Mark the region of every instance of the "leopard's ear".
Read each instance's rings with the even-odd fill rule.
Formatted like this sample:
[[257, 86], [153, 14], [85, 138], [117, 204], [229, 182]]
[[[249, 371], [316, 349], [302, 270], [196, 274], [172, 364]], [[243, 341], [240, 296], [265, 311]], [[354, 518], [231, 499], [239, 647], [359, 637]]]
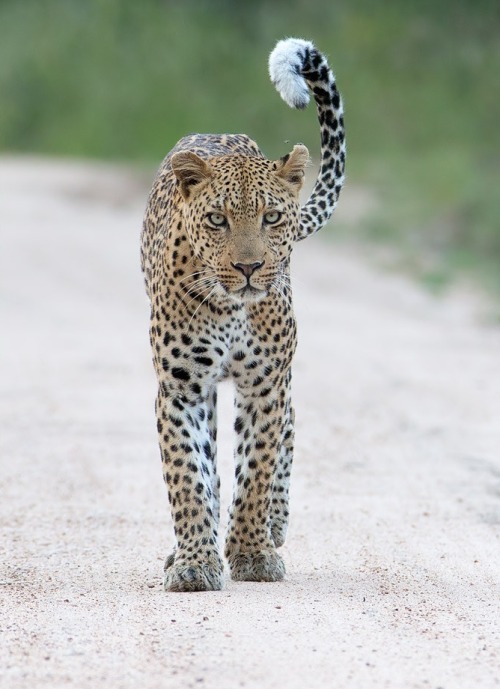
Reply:
[[305, 172], [305, 168], [309, 160], [309, 153], [307, 148], [301, 144], [296, 144], [290, 153], [281, 158], [276, 164], [277, 175], [282, 178], [295, 188], [297, 192], [301, 189], [303, 183]]
[[189, 151], [180, 151], [172, 155], [171, 162], [172, 169], [179, 183], [179, 188], [183, 197], [187, 200], [199, 186], [207, 182], [212, 178], [213, 170], [209, 163], [201, 158], [193, 152]]

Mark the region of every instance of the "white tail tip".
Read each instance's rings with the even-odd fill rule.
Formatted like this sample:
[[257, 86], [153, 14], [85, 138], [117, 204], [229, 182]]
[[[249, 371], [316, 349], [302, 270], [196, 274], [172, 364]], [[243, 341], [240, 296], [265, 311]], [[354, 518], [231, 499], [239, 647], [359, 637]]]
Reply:
[[293, 38], [288, 38], [278, 42], [269, 58], [269, 74], [272, 81], [282, 98], [292, 108], [305, 108], [309, 102], [310, 96], [307, 84], [301, 73], [305, 57], [305, 51], [314, 49], [313, 44], [309, 41]]

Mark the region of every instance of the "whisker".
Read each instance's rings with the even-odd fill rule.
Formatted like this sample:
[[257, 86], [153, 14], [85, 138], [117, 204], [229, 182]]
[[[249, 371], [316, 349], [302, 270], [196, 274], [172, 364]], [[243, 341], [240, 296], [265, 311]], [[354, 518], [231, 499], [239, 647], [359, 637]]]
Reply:
[[291, 294], [285, 292], [287, 286], [282, 280], [282, 275], [277, 275], [272, 285], [280, 297], [287, 303], [291, 303]]
[[194, 294], [198, 290], [202, 291], [212, 284], [214, 284], [217, 280], [216, 274], [207, 274], [200, 278], [198, 278], [190, 283], [182, 286], [182, 289], [188, 294]]
[[198, 275], [203, 275], [208, 273], [211, 269], [209, 268], [202, 268], [204, 269], [200, 271], [196, 271], [190, 274], [185, 276], [180, 280], [178, 281], [181, 283], [189, 279], [189, 278], [194, 277]]
[[[202, 292], [211, 289], [212, 292], [216, 288], [218, 283], [214, 278], [213, 280], [209, 281], [206, 286], [201, 287], [200, 290]], [[184, 304], [187, 308], [195, 299], [201, 295], [197, 292], [189, 301]], [[190, 296], [193, 293], [189, 291], [187, 292]]]
[[292, 298], [292, 285], [291, 281], [290, 276], [284, 273], [283, 273], [281, 274], [280, 275], [280, 284], [282, 288], [286, 290], [287, 295], [290, 302], [291, 304]]
[[191, 326], [191, 322], [192, 324], [193, 319], [197, 312], [201, 307], [211, 296], [215, 291], [217, 287], [217, 285], [215, 285], [211, 291], [209, 293], [198, 306], [195, 310], [190, 320], [188, 326], [188, 330]]
[[194, 281], [188, 285], [186, 285], [182, 288], [187, 292], [191, 292], [196, 286], [196, 288], [200, 287], [204, 284], [207, 283], [212, 282], [216, 280], [216, 276], [210, 276], [202, 278], [201, 278]]
[[287, 280], [290, 286], [292, 287], [294, 283], [296, 283], [305, 287], [307, 286], [305, 281], [299, 279], [294, 275], [293, 280], [289, 274], [284, 273], [283, 272], [282, 277]]

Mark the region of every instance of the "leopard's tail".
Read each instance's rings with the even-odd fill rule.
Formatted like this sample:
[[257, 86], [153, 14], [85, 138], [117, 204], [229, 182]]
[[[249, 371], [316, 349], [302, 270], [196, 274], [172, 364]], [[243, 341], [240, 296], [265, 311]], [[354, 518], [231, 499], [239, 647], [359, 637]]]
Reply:
[[319, 173], [311, 195], [301, 210], [300, 228], [297, 239], [300, 240], [316, 232], [326, 224], [335, 209], [344, 180], [346, 150], [342, 99], [337, 89], [335, 77], [326, 59], [311, 42], [300, 39], [288, 38], [277, 43], [269, 58], [269, 74], [272, 81], [283, 99], [290, 107], [305, 108], [309, 101], [309, 90], [313, 94], [316, 104], [321, 134], [321, 159]]

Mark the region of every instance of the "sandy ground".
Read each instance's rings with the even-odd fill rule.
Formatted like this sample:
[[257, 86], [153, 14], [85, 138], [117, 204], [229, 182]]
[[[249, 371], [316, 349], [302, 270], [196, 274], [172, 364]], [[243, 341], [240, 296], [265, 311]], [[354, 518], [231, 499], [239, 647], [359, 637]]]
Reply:
[[[1, 283], [0, 686], [7, 689], [58, 687], [260, 689], [489, 689], [500, 685], [500, 330], [485, 321], [483, 309], [464, 292], [438, 301], [403, 277], [377, 272], [356, 254], [313, 238], [297, 246], [294, 256], [295, 298], [301, 336], [294, 377], [297, 430], [290, 531], [284, 554], [289, 575], [279, 584], [231, 583], [221, 593], [167, 594], [162, 590], [162, 565], [174, 542], [157, 447], [153, 406], [155, 388], [147, 334], [148, 309], [139, 270], [138, 237], [145, 198], [143, 182], [122, 170], [101, 166], [5, 158], [0, 160]], [[225, 505], [231, 493], [231, 387], [222, 386], [220, 459]], [[347, 192], [338, 211], [355, 216], [361, 199]]]

